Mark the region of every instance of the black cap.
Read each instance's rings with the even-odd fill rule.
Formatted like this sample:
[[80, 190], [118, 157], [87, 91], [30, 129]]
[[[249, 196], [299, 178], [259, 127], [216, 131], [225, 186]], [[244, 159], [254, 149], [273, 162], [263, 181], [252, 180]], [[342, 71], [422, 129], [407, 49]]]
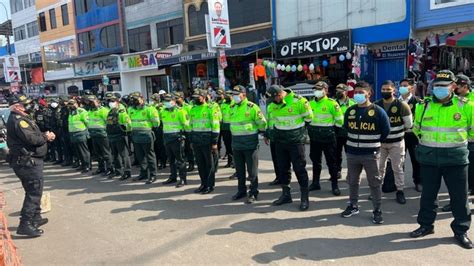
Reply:
[[319, 90], [324, 89], [328, 89], [328, 87], [329, 87], [327, 83], [323, 81], [319, 81], [315, 84], [314, 88]]
[[177, 99], [182, 98], [184, 98], [184, 93], [180, 91], [176, 91], [171, 94]]
[[16, 94], [12, 96], [8, 99], [8, 101], [9, 105], [13, 105], [18, 103], [25, 104], [31, 103], [31, 99], [30, 99], [26, 96], [22, 94]]
[[449, 70], [442, 70], [437, 73], [435, 78], [433, 82], [433, 85], [444, 85], [446, 86], [451, 84], [452, 83], [457, 81], [457, 79], [453, 72]]
[[336, 88], [337, 89], [339, 89], [345, 91], [349, 91], [349, 86], [343, 83], [341, 83], [337, 85]]
[[279, 94], [280, 93], [284, 91], [284, 87], [280, 85], [272, 85], [267, 91], [266, 95], [268, 98], [272, 98]]
[[244, 87], [241, 85], [237, 85], [233, 87], [232, 92], [233, 95], [239, 95], [241, 93], [246, 93], [246, 91], [245, 87]]
[[104, 97], [104, 100], [111, 101], [116, 101], [118, 99], [115, 94], [111, 92], [107, 92]]
[[462, 86], [467, 85], [469, 87], [470, 87], [472, 83], [469, 77], [465, 75], [461, 74], [460, 74], [456, 76], [457, 80], [456, 82], [457, 84]]
[[172, 95], [167, 93], [163, 95], [163, 100], [166, 101], [170, 101], [175, 100], [175, 97]]
[[69, 99], [71, 100], [68, 100], [67, 104], [70, 105], [78, 104], [76, 103], [78, 102], [74, 99]]

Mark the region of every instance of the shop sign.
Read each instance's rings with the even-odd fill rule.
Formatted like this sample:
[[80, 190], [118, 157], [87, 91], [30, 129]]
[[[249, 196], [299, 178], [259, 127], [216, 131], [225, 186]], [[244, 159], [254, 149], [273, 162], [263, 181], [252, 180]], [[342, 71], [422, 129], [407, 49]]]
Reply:
[[123, 62], [123, 71], [133, 70], [156, 69], [158, 65], [158, 61], [168, 58], [180, 52], [180, 48], [169, 49], [156, 51], [150, 51], [142, 53], [130, 55], [125, 55]]
[[303, 57], [317, 56], [322, 55], [346, 52], [351, 50], [351, 30], [346, 30], [344, 31], [340, 31], [309, 36], [282, 40], [277, 42], [277, 56], [279, 59]]
[[407, 45], [406, 41], [401, 41], [399, 42], [395, 42], [387, 43], [372, 45], [370, 49], [372, 52], [374, 59], [384, 59], [395, 58], [406, 57], [407, 53]]
[[70, 39], [72, 40], [68, 40], [55, 43], [47, 45], [44, 45], [43, 48], [45, 56], [45, 60], [48, 61], [57, 61], [63, 59], [71, 58], [75, 56], [76, 56], [76, 52], [75, 45], [74, 46], [75, 39]]
[[83, 62], [75, 63], [74, 71], [76, 76], [80, 77], [97, 75], [110, 73], [119, 71], [119, 67], [117, 57], [102, 57], [104, 58], [99, 58]]

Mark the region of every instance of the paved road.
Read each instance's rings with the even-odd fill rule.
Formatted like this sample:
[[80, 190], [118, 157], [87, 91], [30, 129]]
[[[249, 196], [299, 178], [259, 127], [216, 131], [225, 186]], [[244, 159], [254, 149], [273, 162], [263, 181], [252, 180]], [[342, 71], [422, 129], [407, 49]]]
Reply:
[[[261, 186], [260, 200], [253, 205], [229, 201], [236, 190], [236, 181], [226, 178], [233, 172], [229, 169], [218, 169], [216, 191], [208, 195], [198, 195], [191, 193], [199, 183], [195, 172], [190, 178], [189, 186], [179, 189], [158, 183], [148, 186], [141, 183], [111, 181], [98, 177], [82, 176], [71, 169], [46, 165], [45, 190], [51, 192], [53, 210], [44, 216], [50, 218], [50, 223], [44, 226], [45, 236], [35, 239], [14, 238], [25, 265], [66, 264], [156, 264], [160, 263], [177, 264], [231, 264], [279, 263], [366, 264], [454, 264], [463, 265], [474, 264], [474, 252], [465, 250], [454, 244], [449, 226], [452, 217], [450, 213], [439, 213], [436, 225], [436, 234], [420, 239], [409, 239], [408, 232], [417, 228], [416, 217], [420, 196], [414, 189], [410, 178], [406, 179], [408, 187], [406, 191], [408, 203], [402, 207], [394, 201], [394, 193], [384, 195], [383, 206], [385, 225], [375, 225], [371, 224], [371, 203], [366, 200], [369, 190], [364, 179], [362, 190], [361, 214], [346, 220], [338, 215], [346, 206], [348, 192], [346, 183], [341, 184], [342, 196], [334, 197], [330, 192], [330, 183], [325, 180], [322, 184], [324, 190], [310, 193], [311, 206], [308, 212], [298, 212], [299, 200], [282, 207], [272, 207], [270, 202], [279, 196], [279, 188], [266, 186], [274, 177], [268, 148], [264, 145], [261, 149], [260, 174]], [[13, 233], [18, 223], [18, 214], [23, 196], [22, 187], [11, 170], [4, 165], [0, 169], [0, 184], [6, 195], [10, 229]], [[448, 199], [444, 188], [440, 198], [441, 204], [445, 204]], [[294, 188], [293, 195], [298, 200], [299, 192]], [[161, 173], [161, 181], [167, 177], [167, 173]], [[295, 179], [292, 187], [297, 188]], [[323, 176], [328, 174], [324, 169]]]

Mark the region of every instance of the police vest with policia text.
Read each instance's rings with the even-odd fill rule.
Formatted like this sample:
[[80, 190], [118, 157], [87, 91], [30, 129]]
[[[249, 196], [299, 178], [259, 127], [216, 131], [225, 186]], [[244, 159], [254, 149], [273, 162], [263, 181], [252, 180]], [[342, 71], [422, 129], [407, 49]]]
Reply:
[[[348, 126], [347, 130], [348, 134], [347, 139], [347, 145], [356, 148], [378, 148], [381, 146], [380, 137], [381, 139], [381, 134], [379, 126], [377, 122], [377, 112], [374, 104], [373, 104], [366, 108], [358, 108], [358, 106], [352, 106], [348, 108], [347, 125]], [[357, 115], [357, 109], [360, 112]]]
[[[390, 124], [390, 132], [386, 140], [383, 141], [383, 143], [393, 143], [401, 141], [404, 137], [404, 128], [405, 130], [404, 124], [401, 113], [402, 104], [399, 99], [394, 99], [389, 108], [386, 112], [389, 118]], [[383, 100], [380, 100], [375, 103], [378, 105], [384, 110]]]

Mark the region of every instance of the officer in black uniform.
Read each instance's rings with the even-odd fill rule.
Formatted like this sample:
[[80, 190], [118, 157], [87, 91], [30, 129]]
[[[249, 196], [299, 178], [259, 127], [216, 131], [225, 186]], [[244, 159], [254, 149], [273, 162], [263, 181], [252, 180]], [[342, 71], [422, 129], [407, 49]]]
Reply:
[[59, 105], [59, 99], [54, 98], [50, 101], [48, 110], [49, 109], [50, 114], [49, 125], [50, 130], [56, 135], [55, 139], [50, 145], [50, 152], [52, 157], [53, 155], [54, 162], [53, 164], [57, 165], [63, 163], [63, 151], [60, 138], [59, 139], [60, 131], [62, 126], [61, 115], [61, 109]]
[[71, 166], [73, 161], [73, 154], [72, 147], [69, 134], [68, 125], [69, 109], [67, 105], [69, 98], [66, 96], [62, 96], [60, 99], [60, 126], [58, 131], [59, 135], [60, 143], [61, 148], [62, 146], [63, 158], [63, 162], [60, 166]]
[[[191, 146], [191, 142], [189, 138], [186, 138], [185, 143], [185, 147], [184, 151], [187, 161], [188, 165], [187, 172], [190, 172], [194, 171], [195, 166], [195, 160], [193, 150]], [[184, 100], [184, 96], [183, 92], [174, 92], [173, 95], [176, 99], [176, 105], [186, 110], [186, 111], [189, 115], [189, 111], [191, 108], [190, 104], [187, 104]]]
[[17, 230], [17, 234], [33, 237], [37, 237], [43, 234], [43, 230], [38, 228], [47, 223], [47, 219], [41, 217], [41, 210], [40, 205], [43, 189], [43, 160], [47, 153], [47, 141], [54, 141], [55, 135], [51, 131], [41, 132], [38, 126], [29, 116], [33, 108], [30, 100], [25, 95], [14, 95], [9, 101], [11, 112], [7, 124], [7, 144], [10, 149], [10, 153], [7, 160], [20, 180], [25, 191], [25, 197], [21, 211], [20, 224]]

